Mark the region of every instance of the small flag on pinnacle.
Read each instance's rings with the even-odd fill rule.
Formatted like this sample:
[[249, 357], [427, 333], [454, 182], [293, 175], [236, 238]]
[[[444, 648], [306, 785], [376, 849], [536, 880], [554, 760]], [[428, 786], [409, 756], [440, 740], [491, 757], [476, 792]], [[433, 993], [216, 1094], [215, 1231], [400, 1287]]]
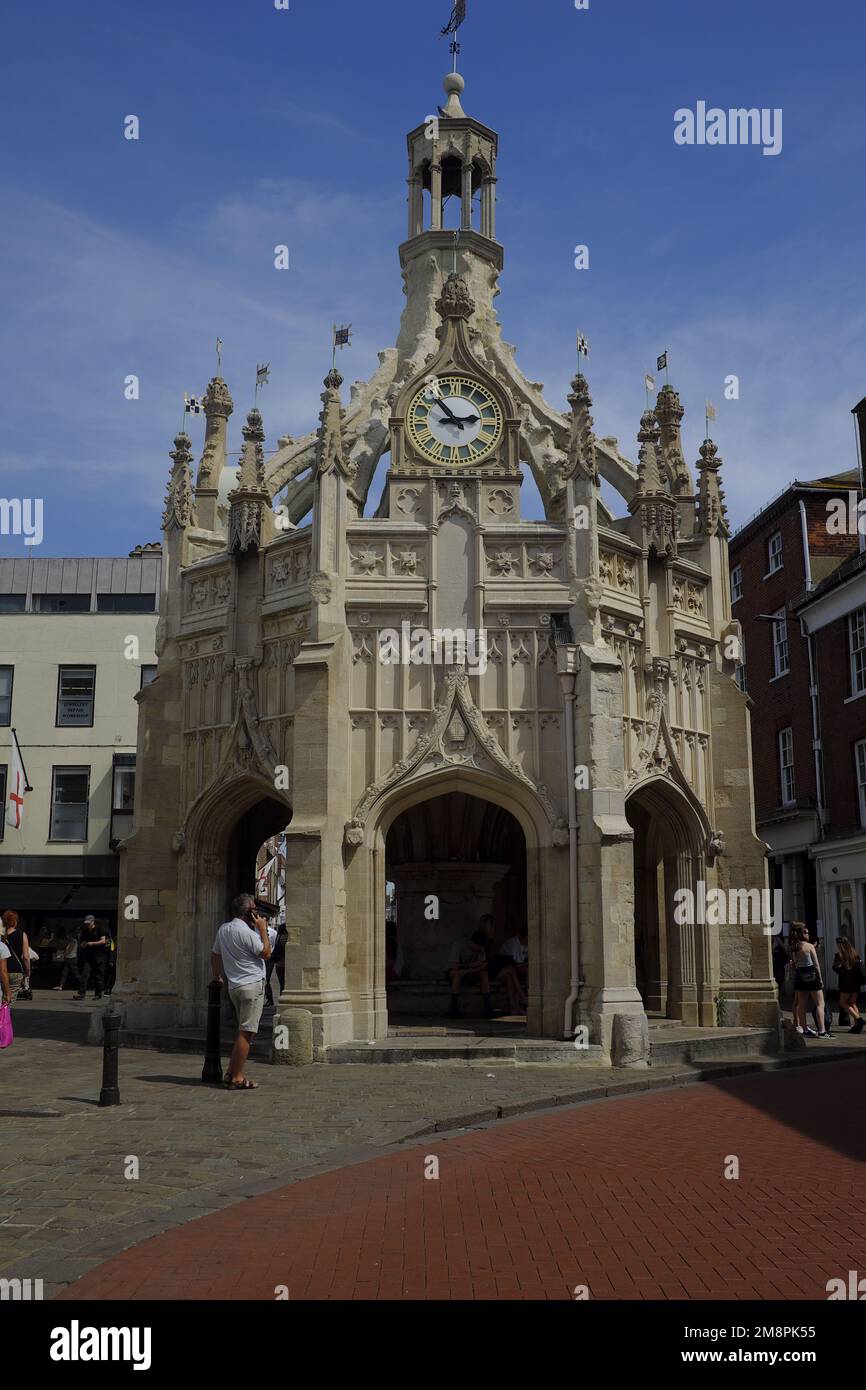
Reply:
[[346, 347], [351, 345], [351, 337], [352, 325], [334, 328], [334, 347]]
[[466, 19], [467, 5], [467, 0], [456, 0], [452, 12], [449, 22], [441, 32], [442, 36], [446, 36], [452, 33], [456, 33]]
[[264, 365], [257, 365], [256, 384], [257, 388], [268, 383], [270, 374], [270, 364]]
[[658, 357], [657, 362], [657, 369], [659, 372], [668, 370], [668, 355], [666, 350], [663, 354]]
[[204, 412], [204, 402], [203, 398], [191, 397], [185, 393], [184, 397], [185, 407], [185, 413], [200, 414]]
[[717, 412], [715, 406], [707, 399], [706, 406], [706, 415], [707, 421], [716, 420], [717, 416]]
[[585, 335], [579, 333], [577, 337], [577, 351], [580, 356], [588, 357], [590, 350], [588, 340]]
[[654, 393], [656, 385], [655, 377], [647, 372], [644, 379], [645, 388], [648, 393]]

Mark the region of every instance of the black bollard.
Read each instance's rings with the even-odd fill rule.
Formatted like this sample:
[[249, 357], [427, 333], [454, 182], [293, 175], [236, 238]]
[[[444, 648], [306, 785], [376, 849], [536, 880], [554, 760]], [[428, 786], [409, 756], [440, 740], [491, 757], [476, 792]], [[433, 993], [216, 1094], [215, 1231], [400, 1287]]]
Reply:
[[221, 982], [212, 979], [208, 986], [208, 1001], [206, 1047], [204, 1064], [201, 1077], [202, 1082], [213, 1084], [221, 1082], [222, 1078], [221, 1049]]
[[120, 1020], [120, 1014], [113, 1011], [106, 1011], [103, 1015], [103, 1076], [99, 1102], [99, 1107], [104, 1107], [121, 1104], [118, 1083], [118, 1051]]

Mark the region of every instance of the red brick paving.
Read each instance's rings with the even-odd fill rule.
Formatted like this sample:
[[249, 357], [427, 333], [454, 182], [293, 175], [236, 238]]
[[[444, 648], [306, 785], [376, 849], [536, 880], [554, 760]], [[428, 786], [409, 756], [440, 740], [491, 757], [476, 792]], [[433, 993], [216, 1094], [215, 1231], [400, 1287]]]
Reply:
[[[855, 1061], [590, 1104], [466, 1133], [300, 1182], [168, 1231], [105, 1263], [64, 1291], [63, 1299], [204, 1299], [236, 1297], [273, 1300], [277, 1285], [287, 1285], [291, 1299], [567, 1299], [583, 1284], [595, 1299], [826, 1299], [826, 1280], [855, 1268], [866, 1273], [866, 1068]], [[740, 1179], [724, 1179], [724, 1159], [734, 1153], [740, 1160]], [[439, 1180], [424, 1179], [425, 1156], [439, 1158]]]

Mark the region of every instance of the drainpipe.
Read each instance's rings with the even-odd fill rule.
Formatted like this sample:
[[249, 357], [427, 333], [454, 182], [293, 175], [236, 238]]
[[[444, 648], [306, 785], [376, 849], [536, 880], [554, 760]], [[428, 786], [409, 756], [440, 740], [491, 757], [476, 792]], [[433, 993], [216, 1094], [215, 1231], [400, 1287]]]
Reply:
[[576, 693], [576, 679], [579, 668], [579, 653], [577, 645], [569, 644], [557, 645], [557, 668], [562, 687], [566, 738], [566, 777], [568, 804], [569, 866], [570, 988], [570, 992], [564, 1006], [564, 1038], [573, 1037], [573, 1016], [580, 990], [579, 963], [578, 860], [578, 827], [576, 806], [574, 717]]
[[806, 586], [807, 592], [812, 590], [813, 586], [808, 539], [807, 517], [805, 503], [801, 497], [799, 503], [804, 561], [804, 567]]

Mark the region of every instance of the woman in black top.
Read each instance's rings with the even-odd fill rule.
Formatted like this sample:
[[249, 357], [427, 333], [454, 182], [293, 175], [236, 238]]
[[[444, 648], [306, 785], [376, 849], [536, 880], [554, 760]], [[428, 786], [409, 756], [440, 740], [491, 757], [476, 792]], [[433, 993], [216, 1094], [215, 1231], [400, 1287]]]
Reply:
[[866, 980], [866, 972], [860, 957], [847, 937], [842, 936], [836, 939], [837, 950], [833, 963], [833, 970], [838, 974], [840, 1011], [846, 1011], [855, 1020], [849, 1032], [859, 1034], [866, 1023], [858, 1005], [859, 994]]

